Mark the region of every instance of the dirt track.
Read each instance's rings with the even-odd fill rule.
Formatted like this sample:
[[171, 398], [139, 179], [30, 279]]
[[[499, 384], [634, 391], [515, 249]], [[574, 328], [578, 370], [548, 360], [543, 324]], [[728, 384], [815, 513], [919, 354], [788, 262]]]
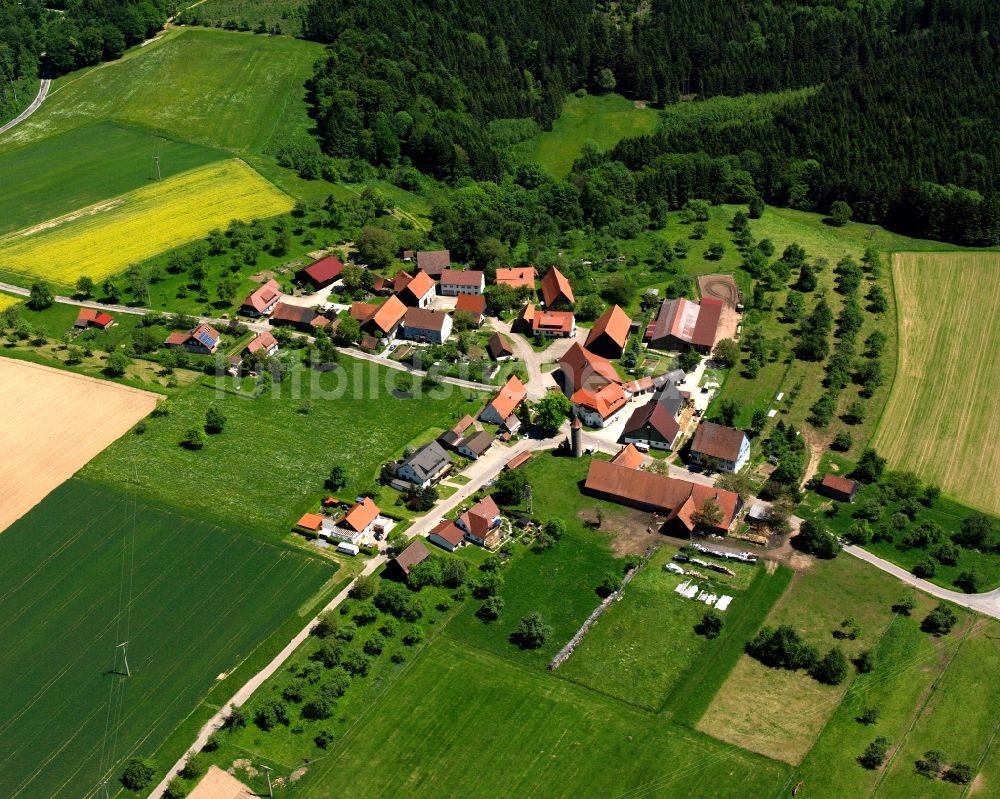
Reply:
[[0, 461], [0, 533], [113, 441], [122, 435], [154, 408], [159, 395], [30, 363], [0, 357], [0, 451], [4, 456]]

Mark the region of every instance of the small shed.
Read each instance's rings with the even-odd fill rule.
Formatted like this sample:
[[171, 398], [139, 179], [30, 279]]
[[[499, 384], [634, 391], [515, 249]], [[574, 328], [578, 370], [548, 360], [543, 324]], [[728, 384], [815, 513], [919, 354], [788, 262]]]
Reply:
[[832, 474], [826, 474], [822, 480], [818, 488], [818, 492], [823, 495], [838, 501], [850, 503], [853, 502], [857, 491], [857, 485], [855, 481]]
[[769, 524], [769, 506], [762, 502], [754, 498], [751, 502], [749, 510], [746, 516], [747, 523], [755, 527], [766, 526]]

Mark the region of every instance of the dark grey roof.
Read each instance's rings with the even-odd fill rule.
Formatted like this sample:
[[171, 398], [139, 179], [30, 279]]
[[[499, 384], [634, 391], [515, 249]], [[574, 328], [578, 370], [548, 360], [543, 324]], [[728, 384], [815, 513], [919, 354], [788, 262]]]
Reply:
[[434, 441], [426, 445], [416, 452], [405, 461], [423, 481], [434, 476], [441, 470], [442, 466], [450, 462], [446, 452], [438, 442]]
[[675, 417], [686, 404], [686, 400], [682, 395], [679, 389], [672, 382], [668, 382], [654, 395], [654, 400], [660, 405], [666, 408], [671, 417]]

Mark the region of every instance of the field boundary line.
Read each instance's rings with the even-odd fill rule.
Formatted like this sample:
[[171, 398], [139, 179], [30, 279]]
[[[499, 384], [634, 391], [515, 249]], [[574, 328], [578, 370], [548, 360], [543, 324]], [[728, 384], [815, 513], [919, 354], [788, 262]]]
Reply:
[[890, 757], [880, 768], [880, 774], [872, 790], [872, 795], [876, 794], [888, 775], [890, 769], [915, 725], [922, 717], [927, 706], [938, 690], [941, 683], [961, 649], [972, 632], [979, 625], [979, 620], [973, 618], [958, 644], [954, 649], [944, 667], [934, 680], [926, 691], [926, 695], [917, 710], [912, 716], [909, 724], [894, 748]]
[[894, 322], [896, 333], [894, 345], [895, 359], [892, 378], [887, 389], [886, 397], [867, 443], [868, 448], [876, 438], [881, 426], [893, 392], [900, 368], [900, 344], [902, 336], [900, 307], [898, 294], [896, 288], [895, 262], [900, 252], [895, 251], [890, 254], [890, 262], [888, 271], [893, 301]]

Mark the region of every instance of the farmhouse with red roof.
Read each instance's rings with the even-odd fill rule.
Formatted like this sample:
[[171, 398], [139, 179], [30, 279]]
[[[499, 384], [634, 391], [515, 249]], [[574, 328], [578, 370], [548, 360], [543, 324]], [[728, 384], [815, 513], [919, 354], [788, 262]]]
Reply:
[[274, 280], [270, 279], [255, 290], [243, 301], [239, 312], [244, 315], [254, 317], [266, 316], [270, 313], [280, 300], [282, 296], [280, 285]]
[[329, 255], [296, 272], [297, 279], [301, 284], [311, 286], [315, 291], [324, 288], [334, 283], [341, 275], [344, 265], [337, 256]]
[[553, 265], [541, 280], [541, 290], [545, 307], [549, 309], [562, 306], [573, 306], [575, 299], [570, 281]]
[[182, 348], [191, 353], [202, 355], [211, 355], [217, 351], [222, 335], [214, 328], [207, 324], [201, 324], [188, 333], [170, 333], [164, 344], [169, 348]]
[[96, 309], [88, 308], [81, 308], [74, 324], [74, 328], [84, 329], [95, 327], [102, 330], [106, 329], [114, 324], [114, 320], [112, 316]]

